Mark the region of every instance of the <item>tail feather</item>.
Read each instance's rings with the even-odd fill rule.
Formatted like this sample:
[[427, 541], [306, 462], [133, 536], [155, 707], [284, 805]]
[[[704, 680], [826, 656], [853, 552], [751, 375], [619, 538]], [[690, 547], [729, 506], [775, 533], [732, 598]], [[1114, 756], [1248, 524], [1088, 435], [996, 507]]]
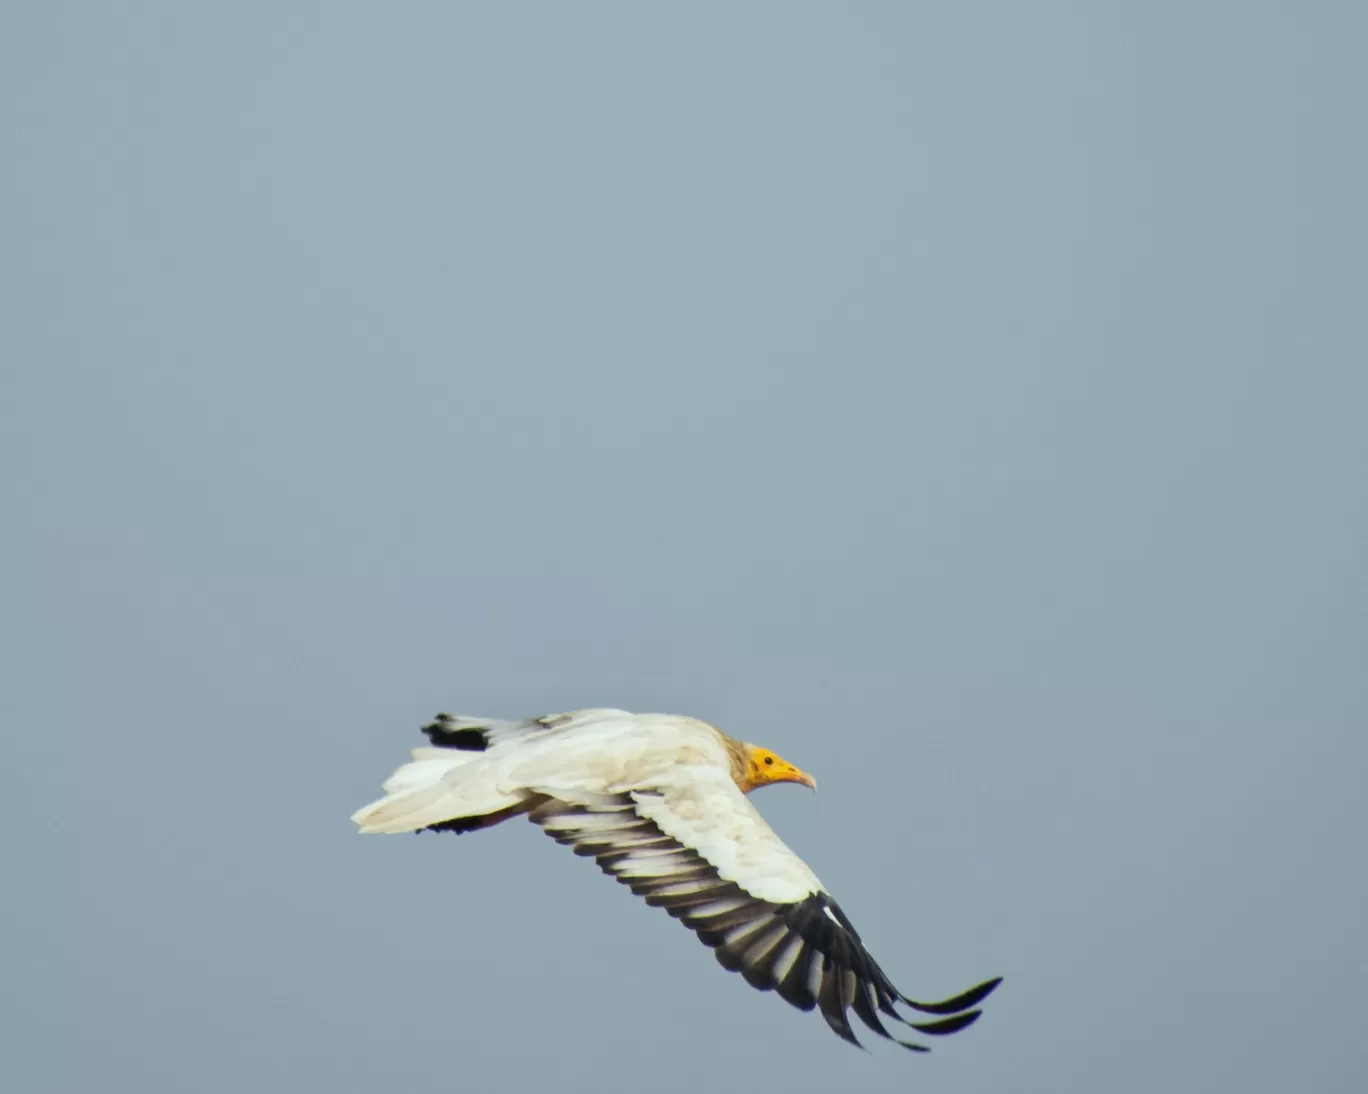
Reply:
[[527, 813], [549, 799], [542, 795], [533, 794], [527, 796], [516, 804], [484, 815], [455, 818], [430, 825], [419, 831], [448, 831], [458, 834], [490, 827], [513, 817]]
[[441, 713], [423, 730], [432, 744], [412, 750], [412, 760], [398, 768], [382, 785], [387, 795], [357, 811], [352, 817], [363, 833], [397, 833], [427, 829], [466, 831], [491, 825], [534, 806], [540, 795], [528, 789], [499, 790], [499, 772], [505, 763], [509, 748], [535, 737], [566, 732], [586, 723], [618, 716], [629, 717], [623, 712], [605, 708], [563, 713], [518, 721]]
[[440, 781], [450, 772], [479, 757], [479, 753], [433, 748], [420, 747], [412, 750], [413, 760], [395, 770], [381, 786], [388, 794], [395, 795]]
[[396, 770], [383, 785], [386, 796], [358, 810], [351, 818], [364, 833], [394, 833], [415, 831], [462, 818], [481, 817], [520, 805], [529, 795], [525, 791], [505, 792], [498, 788], [495, 769], [481, 754], [439, 749], [415, 749], [415, 759]]

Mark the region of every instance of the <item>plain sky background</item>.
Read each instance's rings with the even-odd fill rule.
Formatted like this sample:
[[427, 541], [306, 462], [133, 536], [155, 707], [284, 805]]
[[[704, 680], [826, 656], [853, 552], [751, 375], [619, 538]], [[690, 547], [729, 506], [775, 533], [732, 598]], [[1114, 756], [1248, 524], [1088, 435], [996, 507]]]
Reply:
[[[3, 689], [0, 1086], [17, 1091], [914, 1090], [967, 1092], [1364, 1091], [1368, 1018], [1368, 426], [1368, 6], [1359, 3], [75, 4], [49, 0], [0, 6]], [[820, 777], [819, 794], [776, 787], [756, 802], [839, 898], [883, 966], [910, 995], [939, 998], [996, 973], [1008, 978], [980, 1024], [919, 1059], [868, 1037], [869, 1056], [721, 969], [691, 935], [520, 821], [474, 837], [358, 838], [349, 822], [440, 709], [515, 717], [592, 705], [696, 714], [773, 748]]]

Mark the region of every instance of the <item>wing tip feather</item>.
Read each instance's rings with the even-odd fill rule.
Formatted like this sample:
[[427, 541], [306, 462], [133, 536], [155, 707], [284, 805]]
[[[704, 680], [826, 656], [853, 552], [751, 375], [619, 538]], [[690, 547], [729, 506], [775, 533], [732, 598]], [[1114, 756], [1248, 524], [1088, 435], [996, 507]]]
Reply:
[[988, 997], [1002, 982], [1003, 978], [999, 976], [988, 980], [954, 997], [937, 1002], [928, 1003], [915, 1001], [899, 993], [898, 998], [905, 1005], [919, 1012], [936, 1015], [954, 1015], [974, 1007]]

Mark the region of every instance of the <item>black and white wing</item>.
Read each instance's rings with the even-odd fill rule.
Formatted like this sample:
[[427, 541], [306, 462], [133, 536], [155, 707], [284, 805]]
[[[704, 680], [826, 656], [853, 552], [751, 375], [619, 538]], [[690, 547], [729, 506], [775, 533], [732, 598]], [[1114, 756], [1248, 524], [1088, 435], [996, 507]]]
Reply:
[[[715, 951], [718, 961], [761, 991], [773, 991], [802, 1011], [818, 1009], [836, 1034], [858, 1046], [847, 1015], [853, 1011], [872, 1032], [918, 1052], [928, 1047], [892, 1036], [882, 1022], [889, 1018], [925, 1035], [944, 1035], [966, 1028], [980, 1016], [976, 1006], [999, 984], [998, 977], [941, 1002], [917, 1002], [899, 992], [867, 951], [857, 931], [806, 864], [789, 849], [724, 773], [693, 770], [686, 779], [616, 794], [579, 794], [571, 801], [551, 795], [530, 811], [528, 818], [578, 854], [595, 858], [601, 868], [652, 905], [663, 907]], [[897, 1012], [899, 1005], [935, 1018], [914, 1022]]]

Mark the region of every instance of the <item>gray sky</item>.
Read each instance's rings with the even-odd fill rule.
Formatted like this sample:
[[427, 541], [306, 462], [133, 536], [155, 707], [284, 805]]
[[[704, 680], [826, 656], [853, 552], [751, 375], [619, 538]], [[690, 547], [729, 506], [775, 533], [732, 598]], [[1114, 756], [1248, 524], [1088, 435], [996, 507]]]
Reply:
[[[605, 1089], [607, 1067], [656, 1092], [769, 1089], [1104, 1092], [1364, 1090], [1368, 588], [1368, 235], [1363, 4], [1315, 4], [71, 4], [42, 0], [0, 10], [2, 406], [5, 752], [0, 792], [6, 887], [0, 1080], [13, 1091]], [[520, 821], [471, 838], [357, 838], [349, 822], [439, 709], [513, 717], [590, 705], [695, 713], [817, 774], [821, 791], [766, 790], [756, 804], [824, 879], [903, 990], [934, 998], [1004, 974], [984, 1022], [919, 1059], [878, 1044], [867, 1057], [720, 968], [691, 935]]]

